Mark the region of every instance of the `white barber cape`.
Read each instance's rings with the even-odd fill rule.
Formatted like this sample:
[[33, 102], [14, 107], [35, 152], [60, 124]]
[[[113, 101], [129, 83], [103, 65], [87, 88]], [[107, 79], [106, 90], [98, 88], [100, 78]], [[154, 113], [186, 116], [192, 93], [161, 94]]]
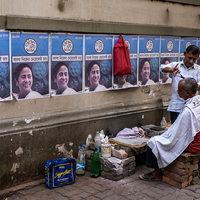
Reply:
[[200, 96], [197, 95], [192, 98], [186, 100], [186, 101], [177, 119], [176, 120], [168, 130], [161, 135], [159, 136], [152, 137], [152, 138], [148, 140], [147, 144], [152, 150], [157, 159], [158, 165], [159, 168], [163, 168], [170, 164], [171, 163], [185, 150], [194, 139], [194, 137], [200, 130]]

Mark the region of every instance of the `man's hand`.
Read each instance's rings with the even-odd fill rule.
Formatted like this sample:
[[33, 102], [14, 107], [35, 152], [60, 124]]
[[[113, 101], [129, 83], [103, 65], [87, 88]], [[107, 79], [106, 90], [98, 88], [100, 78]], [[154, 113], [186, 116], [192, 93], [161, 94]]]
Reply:
[[179, 64], [178, 64], [173, 68], [172, 69], [172, 74], [173, 72], [175, 78], [176, 74], [180, 73], [180, 71], [178, 67]]
[[178, 67], [179, 64], [177, 64], [174, 68], [166, 67], [162, 70], [162, 72], [169, 73], [173, 73], [174, 74], [174, 78], [179, 72], [180, 74], [180, 71]]

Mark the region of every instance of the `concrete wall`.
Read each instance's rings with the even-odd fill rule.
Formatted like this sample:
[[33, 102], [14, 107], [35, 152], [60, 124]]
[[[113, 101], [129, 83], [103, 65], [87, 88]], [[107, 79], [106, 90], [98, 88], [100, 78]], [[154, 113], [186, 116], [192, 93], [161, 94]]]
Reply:
[[[45, 161], [63, 156], [63, 150], [69, 152], [76, 157], [79, 142], [84, 142], [88, 134], [95, 135], [96, 130], [109, 128], [111, 133], [115, 134], [125, 127], [130, 127], [153, 123], [158, 125], [163, 115], [169, 120], [169, 116], [166, 110], [171, 94], [171, 85], [156, 85], [116, 91], [107, 91], [94, 93], [30, 100], [0, 102], [0, 165], [1, 169], [0, 176], [0, 189], [24, 182], [36, 178], [44, 177], [44, 169]], [[13, 31], [52, 32], [111, 34], [161, 35], [184, 36], [199, 37], [200, 26], [199, 7], [193, 6], [146, 0], [112, 0], [108, 1], [100, 0], [35, 0], [31, 1], [21, 0], [0, 0], [0, 28]], [[65, 148], [61, 145], [65, 143]]]
[[199, 6], [184, 6], [180, 4], [175, 4], [167, 2], [163, 2], [147, 0], [100, 0], [35, 0], [27, 2], [26, 0], [1, 0], [0, 5], [0, 15], [12, 15], [29, 17], [44, 18], [48, 18], [65, 20], [86, 21], [104, 22], [121, 23], [125, 23], [147, 25], [167, 26], [174, 27], [194, 28], [199, 27], [200, 23], [199, 14]]
[[[189, 36], [199, 37], [200, 31], [200, 19], [199, 6], [183, 5], [176, 3], [156, 1], [146, 0], [112, 0], [108, 1], [104, 0], [57, 0], [36, 0], [27, 2], [26, 0], [1, 0], [0, 5], [0, 22], [1, 20], [0, 28], [5, 28], [11, 30], [25, 30], [48, 31], [56, 31], [94, 33], [129, 34], [160, 35]], [[189, 0], [183, 0], [181, 1], [187, 3]]]

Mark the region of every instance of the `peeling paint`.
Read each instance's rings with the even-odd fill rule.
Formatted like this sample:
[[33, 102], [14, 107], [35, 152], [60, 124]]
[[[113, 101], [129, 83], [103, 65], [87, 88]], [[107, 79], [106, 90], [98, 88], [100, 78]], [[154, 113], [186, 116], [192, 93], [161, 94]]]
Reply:
[[16, 173], [16, 169], [20, 167], [20, 163], [13, 163], [13, 165], [10, 171], [11, 172]]
[[70, 142], [69, 145], [72, 146], [73, 146], [73, 142]]
[[31, 130], [30, 129], [29, 133], [32, 137], [33, 135], [33, 131]]
[[34, 117], [30, 119], [25, 119], [25, 122], [28, 124], [33, 121], [41, 118], [36, 118]]
[[68, 3], [69, 0], [59, 0], [58, 4], [58, 8], [60, 12], [64, 12], [65, 8], [65, 4]]
[[16, 155], [19, 156], [17, 155], [23, 154], [23, 150], [20, 146], [15, 152]]
[[65, 143], [63, 144], [58, 144], [54, 147], [58, 150], [59, 153], [63, 153], [64, 157], [67, 158], [73, 158], [73, 149], [72, 149], [68, 152], [65, 147]]
[[17, 125], [18, 121], [13, 121], [13, 126]]
[[153, 90], [151, 90], [149, 94], [149, 95], [153, 95], [155, 98], [155, 91]]

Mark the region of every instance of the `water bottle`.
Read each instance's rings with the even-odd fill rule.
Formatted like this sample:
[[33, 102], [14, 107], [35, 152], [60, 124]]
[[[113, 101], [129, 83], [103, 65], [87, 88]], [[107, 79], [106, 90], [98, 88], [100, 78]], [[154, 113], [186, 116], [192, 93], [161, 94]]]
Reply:
[[95, 138], [95, 151], [96, 149], [99, 153], [100, 155], [101, 151], [101, 139], [100, 134], [97, 130]]
[[91, 177], [97, 178], [99, 176], [100, 168], [100, 159], [99, 154], [97, 150], [95, 150], [91, 159], [91, 163], [90, 172]]
[[80, 143], [79, 145], [79, 149], [78, 156], [76, 164], [76, 174], [79, 175], [84, 175], [85, 171], [85, 147], [84, 143]]
[[166, 127], [167, 123], [165, 119], [165, 117], [163, 117], [161, 123], [161, 127]]

